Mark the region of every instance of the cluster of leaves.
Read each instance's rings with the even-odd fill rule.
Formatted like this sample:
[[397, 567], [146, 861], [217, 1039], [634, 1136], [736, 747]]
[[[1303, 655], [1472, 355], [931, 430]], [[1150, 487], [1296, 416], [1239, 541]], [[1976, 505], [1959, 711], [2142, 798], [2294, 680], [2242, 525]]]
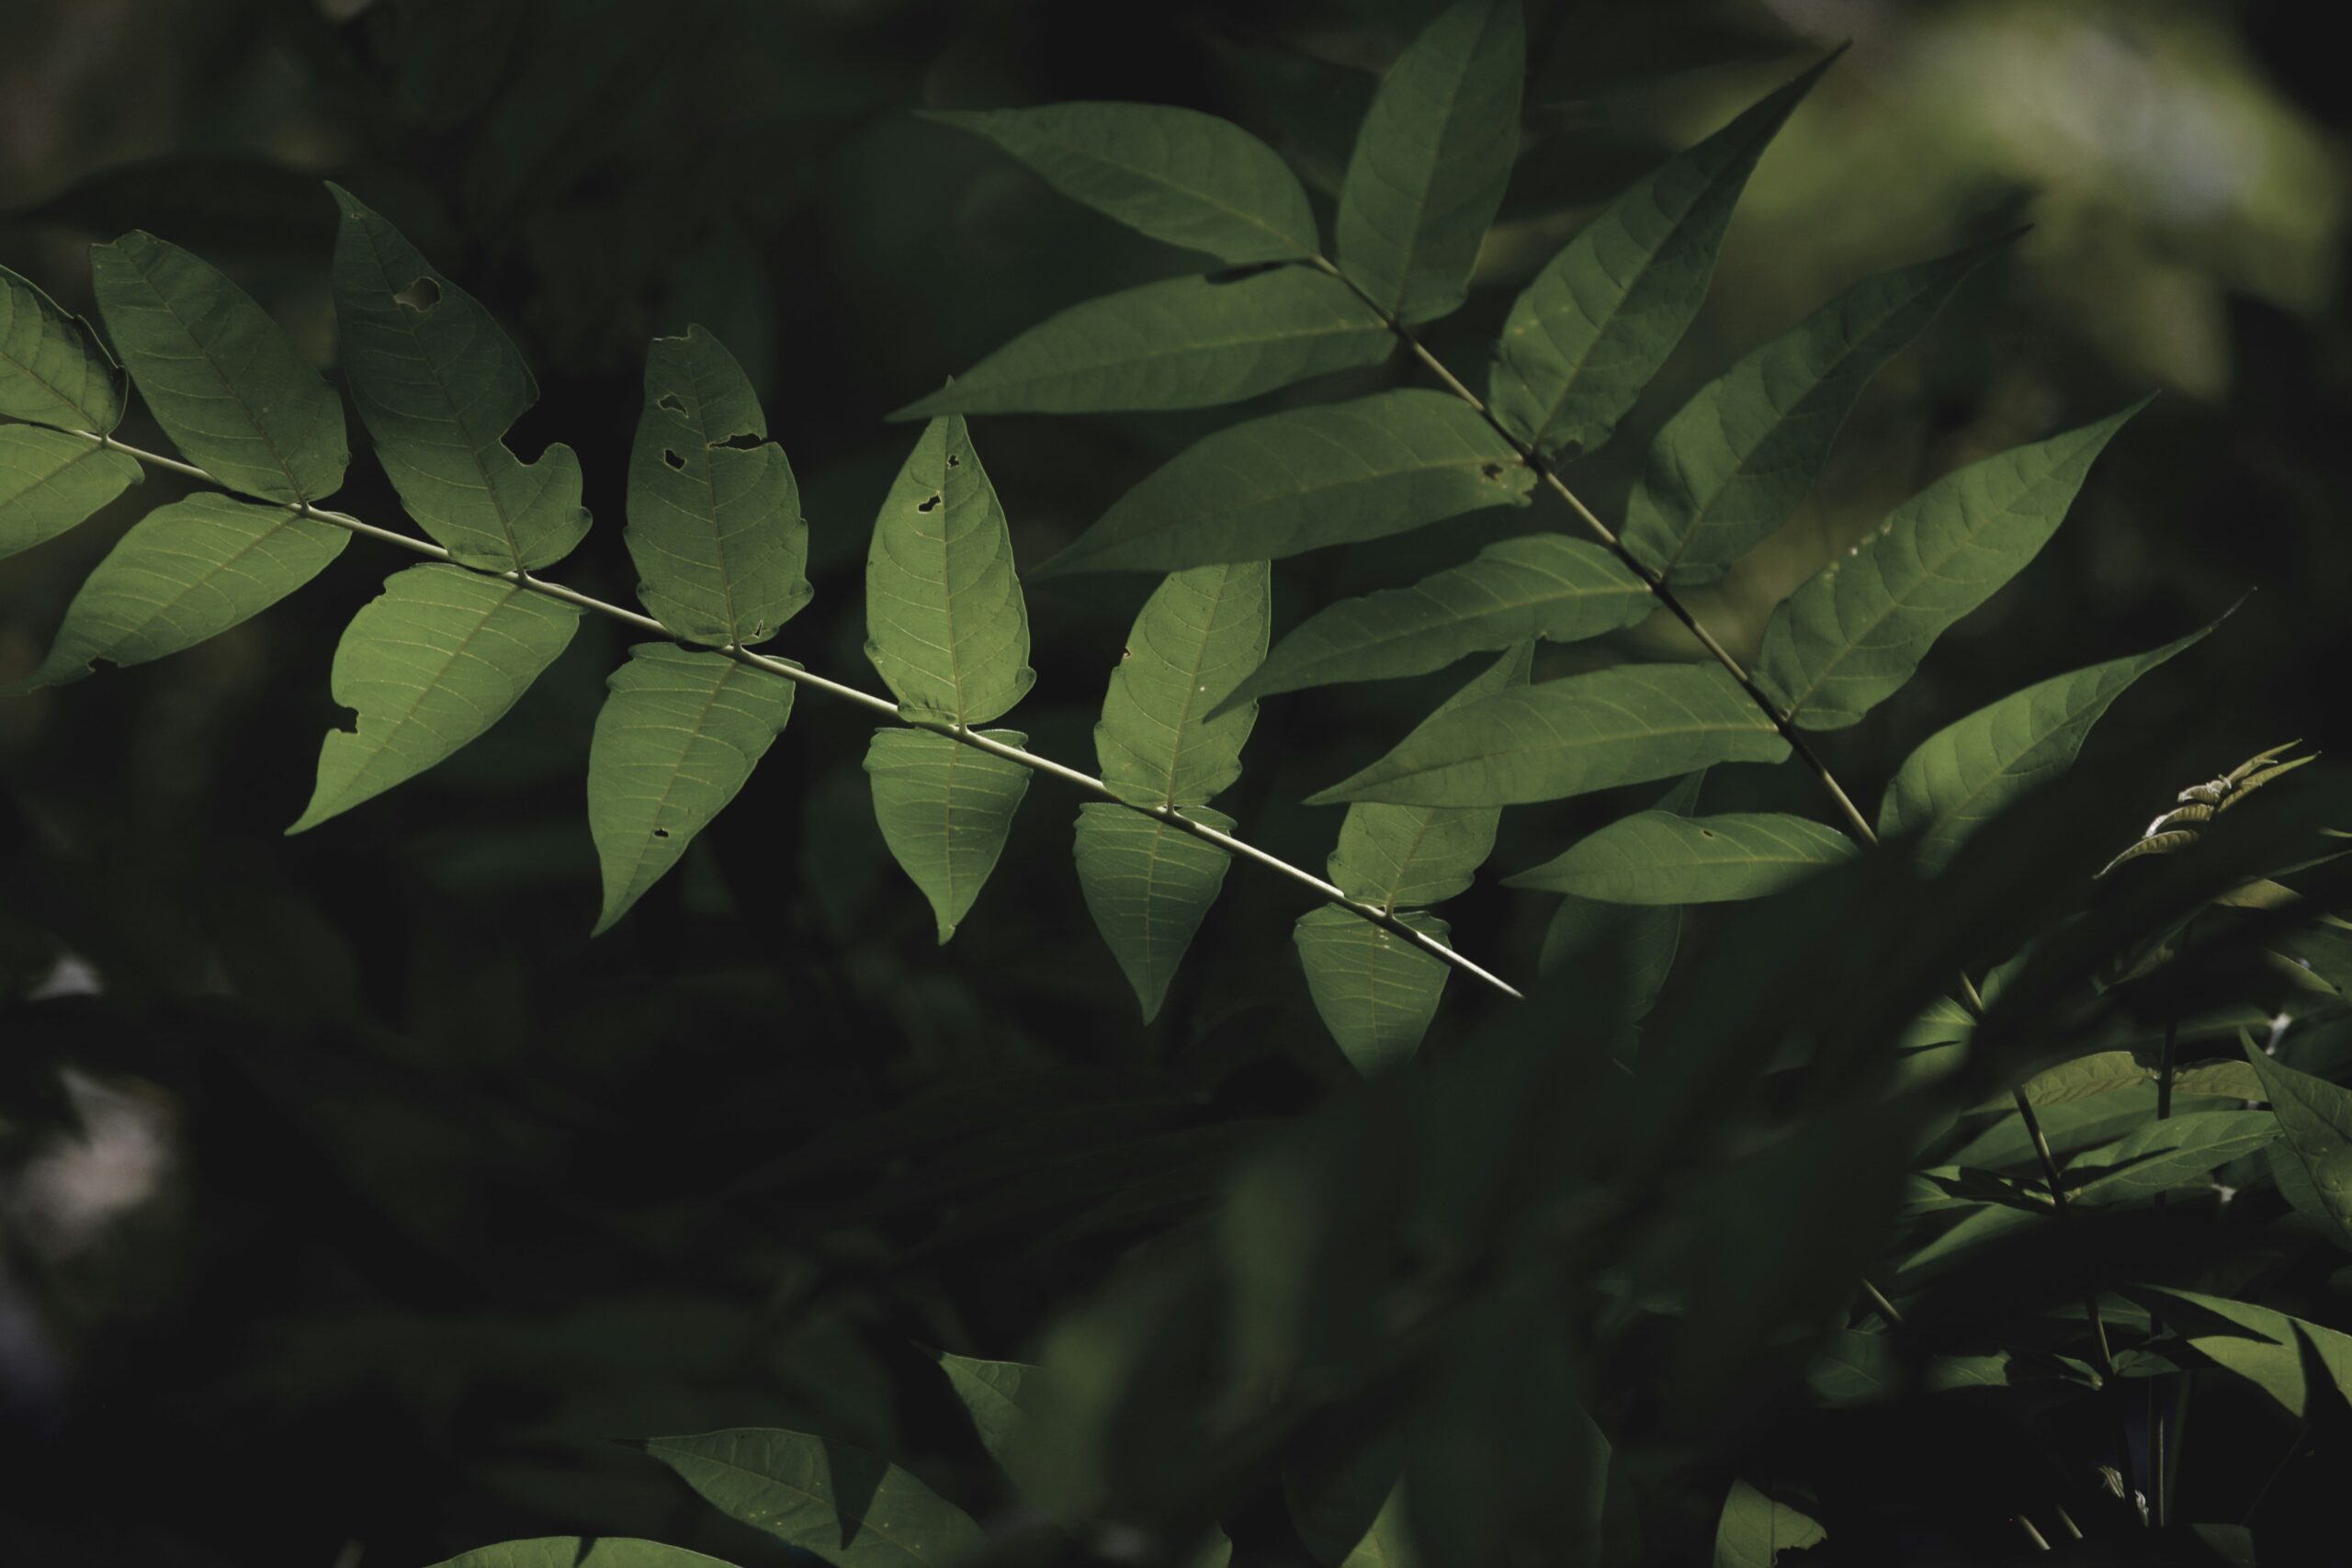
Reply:
[[[1687, 1556], [1702, 1516], [1720, 1565], [1856, 1540], [1866, 1562], [1920, 1529], [1974, 1544], [2017, 1527], [2154, 1539], [2246, 1561], [2246, 1531], [2176, 1507], [2178, 1422], [2139, 1418], [2218, 1369], [2291, 1419], [2319, 1426], [2352, 1393], [2352, 1338], [2324, 1325], [2335, 1249], [2352, 1248], [2352, 1095], [2331, 1082], [2352, 1046], [2352, 957], [2328, 829], [2346, 803], [2325, 771], [2226, 816], [2278, 754], [2189, 792], [2135, 854], [2111, 855], [2118, 781], [2179, 763], [2152, 748], [2078, 769], [2089, 730], [2128, 687], [2211, 631], [2047, 679], [1950, 724], [1910, 754], [1868, 818], [1818, 764], [1808, 735], [1854, 725], [1908, 682], [1939, 638], [2035, 558], [2131, 411], [1978, 461], [1933, 482], [1776, 607], [1751, 671], [1683, 603], [1791, 519], [1858, 396], [2003, 240], [1861, 281], [1702, 387], [1658, 432], [1614, 530], [1562, 478], [1612, 434], [1697, 316], [1740, 191], [1819, 66], [1632, 185], [1577, 232], [1511, 306], [1480, 397], [1423, 346], [1417, 329], [1459, 308], [1519, 151], [1525, 40], [1518, 0], [1458, 0], [1423, 30], [1381, 81], [1341, 182], [1329, 256], [1311, 200], [1281, 157], [1236, 126], [1186, 110], [1109, 102], [953, 116], [1079, 202], [1221, 266], [1079, 304], [1023, 334], [898, 416], [928, 421], [878, 512], [867, 562], [866, 648], [888, 701], [755, 651], [810, 600], [797, 484], [739, 367], [707, 333], [655, 342], [629, 478], [628, 537], [646, 616], [541, 581], [589, 526], [570, 448], [522, 462], [504, 437], [536, 397], [528, 369], [480, 305], [341, 189], [334, 279], [345, 382], [431, 560], [399, 572], [344, 636], [332, 682], [358, 728], [328, 736], [302, 831], [429, 768], [496, 722], [594, 611], [655, 633], [612, 679], [587, 769], [609, 927], [738, 792], [808, 686], [894, 715], [865, 754], [879, 831], [950, 937], [974, 909], [1035, 771], [1080, 784], [1079, 886], [1148, 1019], [1158, 1011], [1239, 846], [1211, 803], [1235, 784], [1261, 702], [1329, 685], [1483, 667], [1381, 758], [1310, 798], [1349, 808], [1297, 948], [1317, 1010], [1367, 1079], [1250, 1150], [1202, 1212], [1053, 1325], [1030, 1363], [941, 1359], [1013, 1521], [989, 1529], [904, 1469], [828, 1437], [758, 1428], [650, 1440], [647, 1450], [733, 1518], [842, 1564], [996, 1561], [1069, 1550], [1207, 1563], [1285, 1536], [1321, 1563], [1625, 1562]], [[186, 252], [137, 233], [96, 251], [93, 279], [115, 355], [190, 467], [225, 488], [151, 513], [91, 575], [33, 684], [172, 653], [268, 607], [373, 525], [324, 510], [348, 458], [337, 398], [233, 284]], [[1158, 575], [1102, 704], [1096, 779], [1035, 757], [1001, 720], [1031, 689], [1028, 620], [1005, 520], [966, 417], [1192, 409], [1231, 402], [1404, 355], [1441, 382], [1252, 417], [1206, 436], [1126, 493], [1046, 571]], [[27, 283], [1, 276], [0, 448], [0, 545], [23, 548], [69, 528], [137, 480], [114, 359]], [[1433, 908], [1471, 887], [1506, 808], [1671, 779], [1667, 795], [1509, 880], [1561, 897], [1534, 995], [1441, 1061], [1419, 1053], [1457, 956]], [[1545, 491], [1589, 537], [1528, 533], [1409, 584], [1322, 606], [1272, 642], [1272, 561], [1532, 502]], [[1836, 1445], [1917, 1401], [2026, 1440], [1969, 1495], [1841, 1494]], [[1840, 820], [1698, 810], [1706, 769], [1804, 758]], [[1533, 680], [1535, 644], [1593, 639], [1666, 611], [1708, 656]], [[651, 1541], [544, 1540], [469, 1552], [466, 1568], [708, 1562]], [[1685, 956], [1681, 911], [1728, 906]], [[1674, 1462], [1704, 1432], [1716, 1463]]]

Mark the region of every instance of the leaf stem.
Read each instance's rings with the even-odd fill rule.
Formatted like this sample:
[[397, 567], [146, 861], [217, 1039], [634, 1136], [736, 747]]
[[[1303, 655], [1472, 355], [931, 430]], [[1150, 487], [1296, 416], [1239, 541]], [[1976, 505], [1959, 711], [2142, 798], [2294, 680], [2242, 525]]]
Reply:
[[[855, 705], [890, 722], [933, 732], [1057, 779], [1092, 795], [1165, 822], [1238, 858], [1250, 861], [1315, 893], [1319, 898], [1393, 934], [1432, 957], [1515, 1000], [1523, 993], [1471, 959], [1385, 910], [1350, 897], [1339, 886], [1210, 825], [1183, 816], [1176, 807], [1125, 801], [1099, 778], [1038, 754], [999, 741], [962, 724], [925, 725], [912, 723], [888, 699], [818, 674], [788, 661], [731, 645], [710, 649], [740, 663]], [[485, 574], [669, 641], [673, 634], [655, 618], [518, 570]], [[373, 525], [350, 514], [299, 502], [277, 504], [302, 516], [436, 561], [452, 561], [451, 552], [437, 544]], [[71, 433], [145, 464], [227, 489], [207, 470], [174, 457], [135, 447], [96, 432]]]

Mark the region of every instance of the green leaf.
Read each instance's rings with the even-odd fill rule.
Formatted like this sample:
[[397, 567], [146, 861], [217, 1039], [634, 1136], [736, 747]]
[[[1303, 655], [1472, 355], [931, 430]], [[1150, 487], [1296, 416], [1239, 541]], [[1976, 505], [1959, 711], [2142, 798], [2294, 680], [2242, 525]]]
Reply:
[[1235, 265], [1312, 257], [1319, 249], [1316, 223], [1304, 191], [1279, 155], [1258, 138], [1220, 118], [1185, 108], [1125, 102], [1071, 102], [1032, 108], [974, 112], [923, 111], [923, 118], [981, 135], [1026, 165], [1057, 191], [1159, 241], [1197, 250]]
[[1170, 575], [1149, 597], [1132, 627], [1121, 662], [1112, 675], [1094, 739], [1104, 782], [1122, 800], [1187, 807], [1210, 801], [1240, 776], [1240, 753], [1256, 718], [1255, 704], [1207, 716], [1263, 659], [1271, 629], [1271, 570], [1266, 562], [1257, 561], [1200, 568]]
[[[1169, 823], [1110, 802], [1083, 803], [1077, 824], [1075, 852], [1080, 886], [1090, 912], [1136, 995], [1146, 1023], [1157, 1016], [1176, 970], [1221, 886], [1231, 860], [1227, 853]], [[1234, 820], [1208, 807], [1193, 806], [1185, 817], [1228, 832]]]
[[1502, 540], [1463, 565], [1436, 572], [1408, 588], [1388, 590], [1328, 605], [1288, 634], [1228, 702], [1337, 682], [1397, 678], [1437, 671], [1471, 653], [1498, 650], [1532, 638], [1559, 643], [1594, 637], [1644, 621], [1656, 606], [1648, 586], [1608, 551], [1589, 543], [1550, 533]]
[[1808, 1516], [1763, 1494], [1745, 1481], [1735, 1481], [1719, 1518], [1713, 1558], [1714, 1568], [1772, 1568], [1781, 1552], [1811, 1547], [1828, 1538], [1826, 1529]]
[[513, 583], [441, 563], [403, 570], [387, 580], [383, 593], [359, 611], [342, 636], [332, 668], [331, 690], [335, 702], [358, 713], [356, 731], [332, 730], [323, 740], [314, 796], [288, 833], [301, 832], [426, 770], [491, 728], [567, 646], [577, 627], [580, 610]]
[[[1299, 917], [1293, 932], [1317, 1012], [1351, 1061], [1367, 1077], [1400, 1065], [1416, 1053], [1438, 1007], [1451, 967], [1388, 931], [1335, 906], [1322, 905]], [[1400, 917], [1416, 930], [1443, 942], [1450, 931], [1445, 921], [1416, 911]]]
[[[1637, 1021], [1652, 1011], [1668, 978], [1679, 947], [1682, 923], [1681, 907], [1616, 905], [1569, 896], [1563, 897], [1545, 931], [1538, 960], [1539, 972], [1547, 975], [1575, 953], [1605, 942], [1614, 941], [1622, 967], [1622, 1017], [1627, 1022]], [[1652, 810], [1688, 816], [1695, 810], [1705, 774], [1702, 771], [1686, 776], [1662, 796]]]
[[1431, 716], [1377, 763], [1308, 799], [1310, 805], [1358, 800], [1468, 807], [1532, 803], [1684, 773], [1724, 761], [1778, 761], [1789, 754], [1789, 745], [1725, 671], [1715, 665], [1656, 664], [1622, 666], [1507, 692]]
[[892, 413], [894, 421], [971, 412], [1080, 412], [1197, 408], [1240, 400], [1324, 373], [1376, 365], [1387, 358], [1396, 343], [1390, 332], [1343, 281], [1303, 266], [1278, 266], [1234, 277], [1181, 277], [1141, 286], [1070, 307], [1020, 335], [939, 390]]
[[1589, 453], [1602, 445], [1688, 329], [1704, 299], [1723, 235], [1736, 201], [1766, 145], [1828, 64], [1826, 61], [1756, 105], [1704, 141], [1679, 154], [1630, 187], [1583, 229], [1520, 296], [1507, 321], [1490, 374], [1487, 403], [1510, 434], [1546, 455]]
[[1028, 1416], [1023, 1393], [1024, 1383], [1038, 1369], [1024, 1363], [969, 1359], [940, 1351], [936, 1358], [958, 1400], [962, 1403], [985, 1450], [1001, 1466], [1010, 1467], [1014, 1438]]
[[62, 310], [39, 288], [11, 269], [0, 266], [0, 415], [62, 428], [110, 434], [119, 423], [123, 410], [121, 373], [79, 320]]
[[1517, 150], [1526, 44], [1520, 0], [1457, 0], [1426, 28], [1384, 76], [1357, 136], [1340, 197], [1335, 235], [1338, 264], [1382, 310], [1408, 321], [1428, 321], [1449, 313], [1463, 302], [1479, 247], [1501, 203]]
[[[1387, 910], [1435, 904], [1464, 891], [1490, 854], [1500, 817], [1500, 808], [1455, 808], [1364, 802], [1349, 807], [1328, 867], [1330, 880], [1351, 897]], [[1533, 647], [1522, 643], [1456, 692], [1438, 711], [1444, 712], [1528, 682]]]
[[2092, 728], [2121, 693], [2144, 674], [2208, 635], [2210, 626], [2145, 653], [2089, 667], [2041, 682], [1984, 707], [1940, 730], [1916, 749], [1886, 787], [1877, 829], [1883, 837], [1918, 832], [1918, 858], [1928, 870], [1940, 870], [1978, 827], [2070, 767]]
[[2316, 1198], [2335, 1224], [2338, 1244], [2352, 1246], [2352, 1092], [2325, 1079], [2296, 1070], [2264, 1053], [2242, 1038], [2243, 1049], [2261, 1081], [2261, 1097], [2269, 1101], [2285, 1141], [2307, 1173]]
[[[2060, 1105], [2154, 1083], [2160, 1075], [2160, 1059], [2154, 1050], [2137, 1049], [2095, 1052], [2036, 1074], [2020, 1088], [2034, 1107]], [[2175, 1094], [2222, 1096], [2242, 1100], [2263, 1099], [2261, 1084], [2244, 1062], [2225, 1061], [2197, 1062], [2175, 1067]], [[2006, 1092], [1975, 1107], [1980, 1111], [2003, 1111], [2015, 1102]]]
[[1226, 428], [1194, 444], [1129, 491], [1049, 566], [1049, 571], [1168, 570], [1246, 560], [1281, 558], [1319, 548], [1384, 537], [1487, 507], [1526, 504], [1536, 476], [1475, 409], [1445, 392], [1404, 389], [1342, 403], [1289, 410]]
[[2203, 1356], [2269, 1393], [2291, 1415], [2308, 1419], [2315, 1414], [2309, 1372], [2318, 1369], [2332, 1382], [2337, 1400], [2352, 1400], [2352, 1337], [2266, 1308], [2222, 1298], [2164, 1287], [2139, 1287], [2130, 1293], [2163, 1316], [2167, 1325]]
[[0, 559], [15, 555], [73, 529], [143, 477], [137, 461], [82, 438], [28, 425], [0, 426]]
[[1821, 823], [1784, 814], [1731, 814], [1695, 818], [1651, 810], [1604, 826], [1548, 863], [1506, 879], [1506, 885], [1568, 894], [1611, 903], [1679, 905], [1752, 898], [1775, 893], [1815, 870], [1844, 863], [1860, 852], [1852, 839]]
[[928, 423], [899, 473], [876, 517], [866, 566], [867, 658], [904, 706], [971, 726], [984, 723], [1008, 711], [1033, 685], [1026, 607], [1015, 571], [1007, 518], [959, 416]]
[[2067, 1167], [2066, 1178], [2075, 1202], [2086, 1205], [2128, 1201], [2178, 1187], [2245, 1155], [2258, 1151], [2278, 1137], [2279, 1129], [2275, 1118], [2261, 1111], [2222, 1111], [2197, 1112], [2145, 1123], [2115, 1144], [2087, 1155]]
[[651, 1438], [646, 1451], [678, 1472], [695, 1491], [722, 1512], [842, 1568], [936, 1568], [977, 1552], [986, 1538], [970, 1517], [908, 1472], [850, 1445], [781, 1429], [736, 1428], [695, 1436]]
[[586, 1538], [545, 1538], [508, 1542], [475, 1550], [438, 1564], [436, 1568], [729, 1568], [721, 1561], [696, 1552], [641, 1540], [607, 1537]]
[[2143, 402], [2089, 426], [1977, 462], [1951, 474], [1897, 508], [1873, 535], [1821, 570], [1778, 607], [1767, 627], [1757, 673], [1758, 682], [1797, 723], [1816, 729], [1845, 728], [1906, 682], [1940, 633], [1982, 603], [2031, 560], [2058, 527], [2098, 453]]
[[740, 791], [790, 716], [795, 693], [791, 682], [718, 654], [691, 651], [670, 644], [648, 643], [630, 648], [628, 662], [608, 677], [608, 695], [597, 714], [591, 743], [587, 781], [588, 818], [603, 875], [603, 908], [592, 935], [609, 930], [683, 855], [688, 844]]
[[[876, 819], [891, 854], [929, 900], [936, 916], [939, 943], [945, 944], [968, 912], [1002, 852], [1014, 815], [1029, 785], [1030, 769], [943, 735], [921, 730], [884, 728], [876, 731], [863, 765], [870, 777]], [[1009, 746], [1023, 747], [1027, 738], [1017, 731], [979, 732]]]
[[591, 516], [581, 505], [582, 470], [571, 447], [551, 444], [536, 462], [524, 463], [503, 443], [508, 429], [538, 400], [537, 384], [522, 356], [485, 307], [435, 269], [393, 226], [339, 186], [328, 185], [340, 214], [332, 273], [345, 377], [380, 460], [412, 517], [461, 564], [493, 570], [541, 569], [566, 556], [587, 532]]
[[1869, 379], [1922, 332], [1957, 286], [2007, 239], [1926, 264], [1873, 276], [1856, 285], [1796, 327], [1756, 350], [1690, 400], [1655, 438], [1626, 507], [1622, 540], [1637, 560], [1677, 583], [1707, 583], [1786, 523], [1817, 479], [1842, 423]]
[[767, 424], [751, 383], [725, 347], [697, 325], [682, 337], [653, 338], [646, 368], [644, 406], [630, 456], [626, 541], [641, 578], [639, 592], [648, 609], [681, 639], [717, 646], [752, 646], [771, 636], [808, 603], [813, 592], [803, 575], [808, 541], [797, 481], [783, 448], [768, 439]]
[[128, 531], [88, 577], [71, 604], [47, 660], [23, 688], [67, 683], [86, 677], [100, 660], [119, 667], [145, 662], [187, 649], [254, 615], [310, 581], [344, 549], [350, 534], [281, 508], [243, 502], [215, 493], [198, 493], [154, 510]]
[[341, 401], [262, 308], [215, 268], [186, 251], [141, 231], [91, 248], [94, 288], [101, 315], [151, 412], [185, 456], [227, 488], [279, 502], [317, 502], [334, 493], [342, 484], [348, 456]]
[[1417, 1551], [1406, 1512], [1404, 1487], [1393, 1482], [1382, 1495], [1368, 1523], [1340, 1511], [1314, 1510], [1314, 1505], [1292, 1497], [1293, 1517], [1316, 1562], [1329, 1568], [1421, 1568], [1425, 1561]]

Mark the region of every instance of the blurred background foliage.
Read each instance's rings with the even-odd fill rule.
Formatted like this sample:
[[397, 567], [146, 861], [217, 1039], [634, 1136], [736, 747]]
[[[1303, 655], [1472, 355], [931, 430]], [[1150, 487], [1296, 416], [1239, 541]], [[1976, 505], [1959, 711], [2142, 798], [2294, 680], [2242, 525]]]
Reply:
[[[1067, 848], [1075, 803], [1039, 785], [977, 918], [944, 951], [871, 824], [859, 720], [814, 698], [684, 868], [592, 947], [597, 873], [580, 804], [589, 728], [618, 638], [594, 625], [499, 729], [426, 778], [311, 836], [283, 840], [328, 725], [327, 660], [341, 626], [394, 562], [356, 547], [310, 592], [179, 658], [0, 705], [0, 1560], [53, 1564], [402, 1564], [555, 1529], [657, 1536], [754, 1564], [779, 1559], [609, 1437], [762, 1424], [822, 1431], [896, 1456], [966, 1453], [925, 1348], [1012, 1357], [1133, 1241], [1198, 1210], [1231, 1149], [1351, 1073], [1308, 1009], [1286, 932], [1295, 900], [1244, 870], [1231, 880], [1162, 1019], [1148, 1030], [1080, 909]], [[879, 418], [1053, 309], [1185, 265], [910, 109], [1135, 97], [1226, 113], [1275, 142], [1327, 203], [1376, 72], [1430, 10], [1420, 0], [13, 0], [0, 22], [0, 259], [85, 311], [87, 243], [144, 227], [222, 264], [329, 366], [330, 176], [381, 209], [509, 321], [544, 390], [514, 444], [578, 446], [599, 525], [563, 579], [625, 598], [620, 489], [646, 338], [700, 321], [743, 359], [803, 479], [819, 599], [788, 653], [863, 681], [859, 574], [870, 517], [911, 434]], [[2256, 592], [2219, 636], [2131, 702], [2130, 724], [2210, 729], [2216, 768], [2336, 712], [2351, 574], [2346, 108], [2322, 8], [2280, 0], [1560, 0], [1532, 6], [1531, 150], [1440, 355], [1475, 367], [1516, 289], [1606, 197], [1831, 43], [1855, 44], [1769, 152], [1734, 225], [1709, 310], [1579, 488], [1610, 516], [1654, 427], [1704, 379], [1858, 276], [2030, 221], [2034, 226], [1863, 399], [1815, 502], [1696, 606], [1751, 647], [1773, 602], [1937, 473], [2163, 390], [2118, 444], [2041, 563], [1957, 629], [1873, 723], [1827, 738], [1833, 765], [1871, 788], [1931, 728], [2034, 679], [2173, 637]], [[1033, 565], [1172, 452], [1250, 408], [1170, 416], [981, 420], [975, 432]], [[1228, 807], [1275, 852], [1318, 863], [1337, 818], [1294, 803], [1383, 750], [1456, 676], [1277, 700]], [[1032, 743], [1078, 761], [1144, 579], [1039, 584]], [[1541, 505], [1281, 567], [1276, 631], [1329, 596], [1401, 581], [1555, 519]], [[0, 680], [27, 671], [128, 512], [0, 565]], [[1492, 888], [1453, 908], [1457, 943], [1513, 974], [1531, 972], [1546, 901]], [[1497, 865], [1526, 865], [1624, 802], [1605, 796], [1510, 815]], [[1725, 783], [1710, 808], [1815, 809], [1797, 769]], [[1657, 621], [1610, 644], [1546, 650], [1548, 668], [1679, 649]], [[338, 503], [388, 522], [398, 509], [379, 474], [360, 468]], [[2119, 844], [2178, 785], [2165, 778], [2116, 802]], [[1489, 1013], [1457, 991], [1431, 1049]]]

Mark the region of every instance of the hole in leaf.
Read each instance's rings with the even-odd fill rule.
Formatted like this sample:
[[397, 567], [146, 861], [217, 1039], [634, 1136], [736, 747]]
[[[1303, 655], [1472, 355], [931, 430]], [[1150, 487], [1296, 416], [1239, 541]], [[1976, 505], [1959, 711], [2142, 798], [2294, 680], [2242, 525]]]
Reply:
[[662, 411], [684, 416], [690, 416], [690, 410], [675, 393], [663, 395], [657, 402], [657, 407]]
[[673, 469], [682, 470], [685, 468], [685, 462], [683, 457], [673, 449], [664, 448], [662, 455], [663, 461]]
[[671, 837], [670, 829], [657, 826], [652, 829], [654, 838], [666, 840]]
[[442, 291], [437, 282], [428, 276], [420, 276], [391, 296], [395, 301], [412, 310], [421, 313], [430, 312], [441, 300]]
[[1700, 829], [1702, 838], [1709, 839], [1713, 839], [1716, 836], [1711, 829]]
[[927, 500], [918, 504], [919, 513], [929, 513], [941, 504], [943, 497], [939, 493], [934, 493]]
[[1481, 467], [1481, 473], [1484, 478], [1489, 480], [1500, 479], [1504, 466], [1498, 462], [1487, 462]]
[[946, 458], [946, 466], [951, 468], [960, 468], [960, 457], [954, 453], [949, 453]]
[[722, 440], [707, 444], [708, 449], [725, 449], [746, 450], [755, 449], [765, 444], [765, 438], [747, 431], [738, 433]]

